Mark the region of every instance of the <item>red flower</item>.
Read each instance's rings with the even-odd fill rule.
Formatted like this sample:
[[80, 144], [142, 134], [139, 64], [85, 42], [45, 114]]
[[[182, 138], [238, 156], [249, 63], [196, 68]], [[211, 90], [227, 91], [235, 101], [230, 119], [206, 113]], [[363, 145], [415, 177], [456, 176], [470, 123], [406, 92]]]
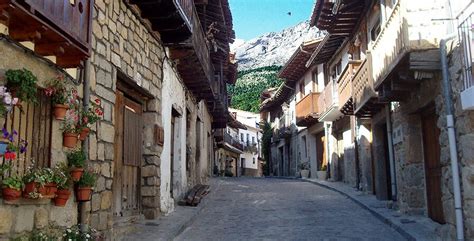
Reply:
[[5, 155], [5, 159], [7, 160], [11, 160], [16, 159], [16, 153], [12, 152], [6, 152]]
[[98, 98], [96, 98], [95, 101], [96, 104], [99, 105], [101, 104], [101, 100]]
[[46, 88], [44, 91], [46, 96], [52, 96], [54, 91], [54, 89], [52, 88]]

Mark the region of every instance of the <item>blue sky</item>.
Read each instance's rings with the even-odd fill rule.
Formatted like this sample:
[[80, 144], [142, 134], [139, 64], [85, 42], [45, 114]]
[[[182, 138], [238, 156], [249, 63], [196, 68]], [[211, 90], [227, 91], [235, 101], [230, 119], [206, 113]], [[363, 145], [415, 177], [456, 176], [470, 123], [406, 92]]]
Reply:
[[[247, 40], [257, 37], [264, 33], [271, 32], [276, 32], [288, 27], [295, 25], [298, 23], [309, 19], [313, 8], [314, 0], [229, 0], [233, 18], [234, 29], [236, 33], [236, 38]], [[291, 16], [286, 13], [291, 12]]]

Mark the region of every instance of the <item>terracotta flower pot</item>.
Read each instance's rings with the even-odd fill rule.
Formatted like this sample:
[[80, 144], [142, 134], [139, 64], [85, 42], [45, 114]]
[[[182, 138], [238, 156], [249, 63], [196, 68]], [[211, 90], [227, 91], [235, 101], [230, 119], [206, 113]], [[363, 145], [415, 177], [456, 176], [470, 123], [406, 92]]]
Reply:
[[78, 139], [78, 134], [76, 133], [63, 133], [63, 145], [64, 147], [73, 148], [76, 146]]
[[57, 120], [63, 120], [66, 115], [67, 111], [70, 108], [66, 105], [62, 104], [55, 104], [54, 107], [54, 112], [53, 110], [54, 115]]
[[71, 192], [69, 190], [63, 189], [59, 189], [61, 190], [57, 190], [56, 195], [56, 196], [53, 201], [54, 201], [55, 206], [57, 206], [64, 207], [66, 204], [70, 196]]
[[92, 187], [78, 187], [76, 190], [76, 200], [79, 201], [90, 201], [92, 192]]
[[2, 195], [3, 199], [7, 201], [11, 201], [19, 199], [21, 196], [21, 190], [17, 189], [7, 188], [9, 187], [3, 187], [2, 190]]
[[44, 185], [45, 189], [45, 195], [48, 196], [54, 197], [55, 194], [57, 190], [57, 184], [55, 183], [48, 183]]
[[88, 137], [90, 130], [90, 128], [86, 127], [82, 128], [82, 129], [79, 136], [79, 140], [83, 141]]
[[29, 194], [31, 193], [35, 193], [36, 192], [42, 195], [43, 196], [47, 195], [47, 190], [45, 186], [41, 186], [39, 183], [35, 182], [30, 182], [25, 184], [25, 187], [23, 191], [23, 197], [26, 198], [30, 198]]
[[76, 182], [79, 181], [82, 176], [82, 175], [84, 171], [84, 169], [82, 168], [75, 168], [70, 172], [72, 180]]

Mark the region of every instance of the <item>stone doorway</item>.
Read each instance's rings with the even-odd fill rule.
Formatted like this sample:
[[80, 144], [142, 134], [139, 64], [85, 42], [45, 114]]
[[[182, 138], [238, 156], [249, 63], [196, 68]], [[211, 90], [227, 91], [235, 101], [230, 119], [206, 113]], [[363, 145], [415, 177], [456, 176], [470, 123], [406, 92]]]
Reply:
[[377, 199], [382, 200], [391, 200], [391, 183], [390, 168], [388, 146], [386, 122], [375, 124], [373, 131], [374, 136], [373, 147], [374, 165], [375, 181], [375, 192]]

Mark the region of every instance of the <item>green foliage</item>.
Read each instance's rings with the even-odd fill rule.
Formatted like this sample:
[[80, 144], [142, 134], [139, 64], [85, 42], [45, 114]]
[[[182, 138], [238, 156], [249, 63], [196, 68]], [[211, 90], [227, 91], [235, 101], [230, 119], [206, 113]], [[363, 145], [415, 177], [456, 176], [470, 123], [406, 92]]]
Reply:
[[236, 84], [228, 87], [228, 92], [232, 97], [231, 107], [238, 109], [252, 112], [257, 113], [259, 112], [260, 96], [262, 92], [266, 89], [273, 87], [277, 87], [284, 81], [277, 77], [277, 75], [282, 66], [269, 66], [259, 68], [241, 71], [238, 74], [238, 78]]
[[81, 168], [84, 167], [86, 159], [87, 159], [86, 155], [82, 149], [78, 149], [80, 150], [73, 151], [67, 154], [68, 165], [71, 167]]
[[85, 171], [82, 176], [80, 180], [77, 183], [79, 187], [94, 187], [96, 182], [96, 176], [94, 173], [87, 171]]
[[59, 189], [63, 190], [68, 189], [72, 184], [72, 180], [69, 173], [67, 164], [63, 162], [59, 164], [53, 169], [54, 174], [53, 177], [53, 182], [57, 184], [58, 188]]
[[12, 189], [21, 190], [23, 186], [23, 182], [21, 178], [17, 176], [12, 176], [7, 178], [2, 181], [2, 184], [7, 187]]
[[37, 81], [37, 77], [30, 71], [26, 69], [21, 69], [15, 70], [9, 69], [11, 70], [7, 70], [5, 74], [7, 83], [7, 87], [12, 93], [16, 97], [23, 101], [28, 101], [33, 103], [37, 103], [37, 87], [36, 85]]

